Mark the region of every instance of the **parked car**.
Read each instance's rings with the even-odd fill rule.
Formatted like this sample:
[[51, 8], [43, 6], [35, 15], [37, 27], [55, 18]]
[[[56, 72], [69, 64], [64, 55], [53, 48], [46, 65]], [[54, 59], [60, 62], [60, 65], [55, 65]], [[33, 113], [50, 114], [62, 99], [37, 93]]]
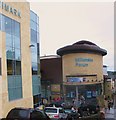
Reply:
[[81, 117], [84, 116], [88, 116], [92, 114], [96, 114], [100, 112], [100, 108], [98, 102], [96, 98], [90, 98], [92, 99], [88, 99], [84, 102], [86, 103], [81, 104], [78, 109], [79, 114], [80, 112]]
[[47, 115], [52, 119], [59, 120], [63, 119], [67, 119], [67, 115], [68, 116], [65, 112], [63, 108], [59, 107], [46, 107], [45, 110], [44, 110]]
[[67, 112], [68, 117], [66, 118], [69, 120], [77, 120], [79, 118], [79, 114], [78, 111], [74, 110], [73, 110], [70, 108], [66, 107], [67, 108], [64, 108], [66, 114]]
[[50, 119], [44, 111], [37, 110], [32, 108], [14, 108], [12, 109], [11, 109], [7, 115], [7, 117], [2, 119], [3, 120], [50, 120]]

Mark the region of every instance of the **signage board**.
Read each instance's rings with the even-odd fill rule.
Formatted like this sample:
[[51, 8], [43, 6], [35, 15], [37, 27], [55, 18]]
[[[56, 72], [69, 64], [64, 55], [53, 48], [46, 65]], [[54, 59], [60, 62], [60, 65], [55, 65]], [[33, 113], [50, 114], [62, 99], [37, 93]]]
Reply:
[[21, 17], [21, 12], [15, 8], [14, 8], [6, 3], [0, 1], [0, 7], [1, 9], [6, 11], [7, 12], [8, 12], [14, 15], [19, 17], [20, 19]]

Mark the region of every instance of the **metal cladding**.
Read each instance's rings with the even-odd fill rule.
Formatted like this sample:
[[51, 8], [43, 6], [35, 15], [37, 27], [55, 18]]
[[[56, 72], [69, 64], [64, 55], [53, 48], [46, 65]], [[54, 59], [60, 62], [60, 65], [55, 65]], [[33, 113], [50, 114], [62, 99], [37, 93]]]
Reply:
[[103, 56], [107, 54], [107, 51], [106, 50], [101, 48], [95, 44], [89, 41], [83, 40], [78, 42], [77, 42], [71, 45], [66, 46], [61, 48], [57, 50], [57, 54], [61, 56], [68, 54], [75, 53], [88, 53], [101, 54]]

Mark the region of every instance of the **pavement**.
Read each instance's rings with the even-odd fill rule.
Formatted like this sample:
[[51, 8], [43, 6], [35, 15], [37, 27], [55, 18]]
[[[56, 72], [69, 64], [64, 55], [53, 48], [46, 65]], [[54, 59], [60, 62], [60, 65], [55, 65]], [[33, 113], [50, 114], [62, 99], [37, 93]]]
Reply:
[[105, 114], [105, 119], [108, 120], [116, 120], [116, 108], [111, 108], [111, 109], [106, 111]]

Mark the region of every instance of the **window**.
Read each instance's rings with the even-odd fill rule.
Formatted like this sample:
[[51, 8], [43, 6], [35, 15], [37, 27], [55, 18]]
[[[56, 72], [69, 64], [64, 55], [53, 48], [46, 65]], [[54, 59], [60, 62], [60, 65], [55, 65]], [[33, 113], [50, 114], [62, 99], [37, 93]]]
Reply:
[[20, 38], [16, 36], [14, 36], [13, 39], [14, 46], [12, 47], [20, 49]]
[[0, 76], [1, 74], [1, 57], [0, 59]]
[[15, 49], [14, 53], [15, 51], [15, 60], [20, 61], [21, 60], [20, 49]]
[[20, 61], [12, 60], [7, 60], [7, 75], [21, 75], [21, 62]]
[[57, 113], [57, 109], [55, 108], [45, 108], [45, 112], [48, 113]]
[[8, 88], [8, 93], [10, 102], [12, 100], [13, 100], [17, 99], [22, 98], [22, 84], [21, 67], [21, 56], [20, 39], [20, 23], [19, 23], [16, 21], [10, 18], [3, 15], [1, 15], [2, 20], [1, 29], [2, 31], [6, 32], [6, 51], [7, 67], [7, 72]]
[[64, 110], [63, 109], [59, 109], [59, 113], [64, 113]]
[[20, 38], [20, 24], [19, 23], [15, 21], [15, 30], [14, 35]]
[[6, 47], [6, 53], [7, 57], [6, 55], [7, 59], [11, 59], [11, 61], [14, 57], [14, 52], [12, 48], [10, 47]]
[[13, 75], [13, 61], [11, 60], [7, 60], [7, 75]]
[[38, 64], [36, 63], [32, 63], [32, 75], [37, 75], [38, 71]]
[[11, 47], [13, 47], [12, 35], [11, 34], [7, 34], [6, 32], [6, 46]]
[[31, 53], [36, 53], [37, 56], [37, 44], [36, 44], [32, 42], [30, 43], [35, 46], [33, 47], [31, 47]]
[[38, 63], [40, 63], [39, 52], [40, 52], [39, 49], [39, 44], [36, 43], [39, 43], [39, 23], [38, 25], [39, 17], [32, 11], [30, 11], [30, 28], [31, 40], [31, 44], [35, 46], [31, 48], [31, 55], [32, 69], [32, 84], [33, 92], [33, 96], [38, 95], [40, 92], [41, 87], [40, 84], [40, 80], [39, 76], [40, 74], [39, 70], [40, 68]]
[[33, 95], [38, 95], [40, 92], [40, 77], [39, 79], [38, 75], [33, 75], [32, 78], [33, 91]]
[[34, 41], [32, 42], [37, 43], [37, 32], [35, 30], [31, 29], [31, 41]]
[[31, 57], [32, 61], [32, 62], [37, 63], [37, 53], [32, 53]]
[[38, 19], [36, 14], [32, 11], [30, 11], [30, 16], [32, 21], [37, 22]]
[[33, 111], [31, 114], [31, 118], [32, 120], [36, 120], [39, 119], [37, 120], [44, 118], [45, 119], [46, 118], [45, 114], [41, 113], [43, 112], [37, 111]]
[[21, 98], [22, 98], [22, 80], [20, 75], [16, 75], [18, 76], [8, 76], [8, 91], [9, 95], [8, 93], [9, 97], [9, 101], [14, 100]]
[[15, 74], [17, 75], [21, 75], [21, 62], [20, 61], [16, 61], [16, 67]]
[[5, 32], [11, 34], [12, 30], [11, 31], [12, 28], [11, 19], [7, 17], [5, 17]]
[[36, 31], [37, 31], [37, 26], [36, 22], [32, 21], [31, 22], [31, 28]]

